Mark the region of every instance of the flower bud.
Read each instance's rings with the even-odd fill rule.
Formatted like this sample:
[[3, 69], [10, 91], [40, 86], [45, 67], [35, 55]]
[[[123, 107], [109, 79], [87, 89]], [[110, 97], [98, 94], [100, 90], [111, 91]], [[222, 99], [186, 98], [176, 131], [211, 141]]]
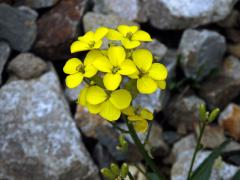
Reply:
[[121, 167], [121, 173], [120, 171], [121, 177], [125, 178], [127, 175], [129, 170], [128, 169], [128, 165], [125, 163], [123, 163]]
[[218, 115], [220, 111], [220, 109], [219, 108], [215, 108], [210, 114], [208, 120], [209, 123], [215, 120]]
[[102, 170], [101, 168], [101, 172], [104, 177], [111, 180], [114, 180], [115, 178], [114, 174], [107, 168], [103, 168]]
[[115, 176], [119, 176], [120, 172], [120, 170], [117, 164], [113, 163], [111, 163], [110, 167], [112, 172], [114, 175]]

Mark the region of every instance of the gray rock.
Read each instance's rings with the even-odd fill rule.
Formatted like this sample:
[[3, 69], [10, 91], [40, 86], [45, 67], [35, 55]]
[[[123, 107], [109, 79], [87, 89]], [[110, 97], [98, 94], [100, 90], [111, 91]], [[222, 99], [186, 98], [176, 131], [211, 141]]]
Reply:
[[224, 60], [222, 67], [219, 69], [219, 73], [214, 76], [213, 76], [208, 79], [203, 83], [201, 85], [199, 92], [200, 96], [209, 104], [211, 108], [216, 107], [223, 108], [233, 99], [239, 95], [240, 87], [240, 62], [237, 58], [230, 56]]
[[178, 130], [178, 132], [186, 134], [185, 133], [189, 130], [194, 130], [194, 125], [199, 119], [199, 113], [198, 109], [200, 104], [205, 104], [204, 100], [194, 95], [184, 95], [180, 94], [172, 99], [169, 103], [164, 112], [165, 113], [168, 124], [169, 124], [174, 127]]
[[115, 28], [119, 25], [121, 24], [132, 25], [137, 25], [137, 24], [131, 21], [126, 20], [116, 15], [112, 14], [105, 15], [98, 13], [88, 12], [88, 14], [87, 12], [83, 18], [83, 24], [85, 32], [89, 31], [90, 30], [94, 30], [101, 26], [105, 26], [111, 28]]
[[[171, 171], [171, 179], [174, 180], [186, 180], [188, 171], [190, 167], [191, 159], [193, 155], [194, 149], [190, 149], [192, 150], [187, 150], [180, 153], [178, 158], [176, 162], [174, 164]], [[210, 179], [213, 180], [220, 180], [218, 179], [230, 180], [238, 170], [238, 167], [234, 166], [224, 162], [220, 159], [217, 159], [215, 162], [212, 170]], [[196, 160], [193, 167], [193, 171], [208, 157], [211, 152], [209, 151], [202, 151], [198, 153], [196, 157]]]
[[8, 58], [10, 54], [11, 49], [10, 49], [9, 45], [5, 42], [0, 42], [0, 86], [2, 82], [2, 74], [5, 64], [6, 63]]
[[28, 8], [23, 6], [18, 9], [10, 6], [6, 4], [0, 4], [0, 39], [2, 39], [8, 41], [12, 48], [12, 49], [17, 50], [22, 52], [27, 51], [31, 48], [32, 45], [35, 40], [37, 33], [37, 27], [35, 21], [37, 17], [37, 12]]
[[50, 7], [57, 3], [60, 0], [18, 0], [16, 3], [16, 5], [23, 5], [28, 6], [32, 8], [38, 9], [41, 8], [45, 8]]
[[0, 155], [0, 179], [54, 179], [84, 179], [82, 180], [98, 179], [98, 172], [96, 167], [91, 159], [82, 142], [81, 137], [70, 114], [70, 110], [61, 92], [59, 81], [54, 72], [48, 72], [38, 79], [29, 81], [20, 80], [11, 82], [2, 87], [0, 91], [0, 127]]
[[72, 42], [77, 39], [77, 37], [80, 32], [79, 28], [80, 24], [80, 20], [82, 19], [83, 13], [86, 7], [87, 0], [61, 0], [57, 5], [52, 8], [47, 12], [40, 17], [37, 22], [38, 28], [38, 35], [37, 40], [34, 47], [34, 51], [38, 54], [45, 59], [54, 60], [65, 60], [69, 57], [70, 53], [69, 49]]
[[238, 0], [184, 0], [180, 1], [176, 0], [146, 0], [144, 5], [145, 11], [146, 11], [152, 25], [160, 29], [183, 29], [188, 28], [219, 21], [224, 19], [231, 12], [232, 8], [237, 1]]
[[12, 73], [22, 79], [29, 79], [33, 78], [38, 77], [46, 71], [48, 67], [46, 62], [45, 62], [40, 58], [30, 53], [23, 53], [21, 54], [20, 54], [11, 61], [8, 66], [8, 70], [11, 74]]
[[120, 17], [127, 20], [133, 20], [137, 19], [139, 11], [139, 4], [138, 0], [99, 0], [94, 0], [95, 4], [94, 9], [95, 12], [97, 12], [105, 14], [115, 14]]
[[240, 140], [240, 127], [239, 129], [240, 123], [240, 106], [236, 104], [231, 103], [222, 111], [219, 117], [219, 123], [224, 129], [228, 134], [237, 140]]
[[68, 88], [66, 87], [64, 91], [64, 93], [69, 101], [72, 102], [76, 102], [77, 100], [81, 89], [83, 89], [85, 85], [83, 82], [82, 85], [81, 83], [78, 87], [74, 88]]
[[179, 48], [182, 55], [181, 61], [180, 62], [185, 74], [187, 78], [193, 78], [197, 80], [201, 80], [209, 74], [212, 70], [217, 68], [220, 66], [226, 47], [225, 39], [223, 36], [216, 32], [205, 30], [197, 31], [199, 30], [186, 30], [183, 35], [180, 44]]

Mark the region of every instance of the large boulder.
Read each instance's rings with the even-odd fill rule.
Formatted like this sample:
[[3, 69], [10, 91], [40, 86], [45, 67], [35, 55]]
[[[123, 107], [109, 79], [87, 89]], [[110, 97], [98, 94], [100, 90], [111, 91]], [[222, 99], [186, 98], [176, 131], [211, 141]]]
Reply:
[[11, 50], [9, 46], [6, 42], [0, 42], [0, 86], [2, 82], [2, 73], [4, 69], [4, 67], [10, 54], [10, 50]]
[[60, 84], [54, 72], [48, 72], [38, 79], [26, 81], [20, 80], [13, 81], [3, 86], [0, 91], [0, 153], [0, 179], [17, 179], [21, 180], [40, 179], [61, 179], [86, 180], [99, 179], [97, 169], [90, 157], [83, 144], [78, 130], [71, 116], [69, 108], [60, 89]]
[[238, 0], [180, 0], [182, 1], [176, 0], [146, 0], [145, 3], [144, 8], [149, 18], [152, 25], [160, 29], [183, 29], [188, 28], [219, 21], [224, 19], [231, 12], [232, 8], [237, 1]]
[[10, 6], [6, 4], [0, 4], [0, 39], [7, 40], [12, 48], [12, 49], [23, 52], [27, 51], [30, 49], [36, 38], [37, 32], [37, 28], [36, 23], [35, 21], [38, 15], [37, 12], [27, 7], [21, 6], [23, 7], [15, 8]]

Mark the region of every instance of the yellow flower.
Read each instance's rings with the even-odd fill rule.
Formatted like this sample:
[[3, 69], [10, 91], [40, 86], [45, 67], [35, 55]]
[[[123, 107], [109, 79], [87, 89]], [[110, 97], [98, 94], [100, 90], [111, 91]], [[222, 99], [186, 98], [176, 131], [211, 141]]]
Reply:
[[84, 77], [85, 77], [89, 78], [94, 76], [97, 72], [97, 70], [92, 64], [93, 60], [101, 54], [100, 52], [96, 50], [91, 50], [87, 55], [84, 61], [84, 63], [82, 63], [80, 59], [76, 58], [72, 58], [67, 61], [63, 69], [64, 73], [69, 74], [66, 78], [66, 86], [69, 88], [74, 88], [81, 84], [82, 81]]
[[133, 52], [132, 56], [133, 60], [137, 67], [139, 71], [130, 77], [138, 79], [137, 82], [137, 88], [141, 94], [150, 94], [154, 92], [159, 88], [161, 89], [165, 89], [166, 85], [165, 81], [167, 77], [168, 72], [166, 67], [162, 64], [158, 63], [151, 63], [153, 62], [153, 58], [152, 54], [149, 50], [145, 49], [138, 49]]
[[103, 78], [103, 82], [106, 89], [111, 90], [116, 90], [119, 86], [122, 80], [122, 75], [130, 75], [138, 71], [135, 65], [132, 60], [126, 59], [126, 54], [124, 48], [120, 46], [113, 46], [109, 48], [107, 52], [107, 56], [102, 55], [102, 56], [97, 57], [93, 63], [93, 64], [96, 68], [97, 69], [102, 72], [106, 72], [106, 73]]
[[105, 92], [102, 88], [96, 85], [88, 87], [85, 87], [81, 92], [79, 98], [79, 103], [88, 108], [89, 112], [93, 113], [94, 114], [98, 114], [104, 118], [110, 121], [113, 121], [118, 120], [121, 114], [121, 110], [125, 109], [126, 108], [130, 105], [132, 99], [131, 95], [127, 90], [123, 89], [117, 90], [110, 93]]
[[78, 40], [72, 43], [71, 47], [70, 48], [71, 53], [75, 53], [76, 52], [89, 50], [94, 49], [98, 49], [100, 48], [102, 44], [102, 40], [107, 33], [108, 31], [109, 30], [105, 27], [99, 27], [95, 32], [91, 31], [88, 32], [83, 36], [78, 37]]
[[129, 107], [123, 110], [122, 109], [122, 113], [128, 116], [128, 120], [132, 122], [134, 127], [137, 132], [144, 132], [146, 131], [148, 127], [148, 123], [147, 120], [153, 120], [153, 114], [149, 110], [140, 108], [141, 109], [133, 110], [135, 109], [131, 106], [129, 106]]
[[121, 40], [121, 41], [123, 45], [126, 49], [132, 49], [139, 46], [141, 44], [140, 41], [152, 41], [151, 37], [150, 36], [147, 32], [141, 30], [140, 31], [138, 26], [131, 26], [123, 25], [119, 25], [117, 28], [118, 31], [111, 29], [109, 31], [106, 36], [109, 40]]

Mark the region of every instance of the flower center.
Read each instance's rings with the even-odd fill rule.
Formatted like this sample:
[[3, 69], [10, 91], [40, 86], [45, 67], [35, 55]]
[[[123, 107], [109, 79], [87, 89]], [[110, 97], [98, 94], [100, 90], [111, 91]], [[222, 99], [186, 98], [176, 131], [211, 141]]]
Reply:
[[93, 48], [95, 44], [95, 41], [90, 41], [88, 44], [90, 48]]
[[120, 68], [116, 66], [117, 67], [113, 67], [112, 69], [112, 73], [115, 74], [119, 71], [117, 70], [120, 70]]
[[126, 39], [127, 37], [130, 41], [133, 35], [133, 33], [132, 32], [128, 32], [126, 35]]
[[78, 65], [76, 68], [77, 71], [83, 73], [84, 75], [85, 72], [84, 65]]

